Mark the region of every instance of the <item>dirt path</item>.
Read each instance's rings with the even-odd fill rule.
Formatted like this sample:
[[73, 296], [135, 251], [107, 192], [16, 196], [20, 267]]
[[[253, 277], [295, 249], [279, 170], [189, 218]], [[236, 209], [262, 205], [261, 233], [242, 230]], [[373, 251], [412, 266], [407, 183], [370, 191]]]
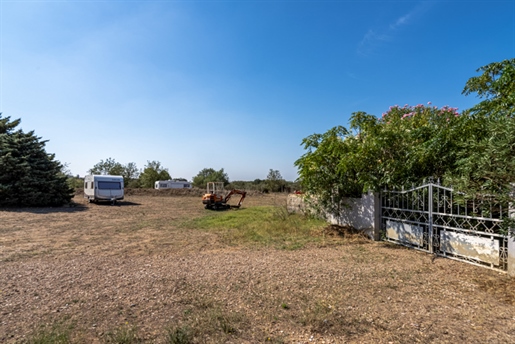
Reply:
[[[76, 208], [0, 210], [0, 342], [15, 343], [53, 329], [69, 332], [73, 342], [83, 343], [115, 341], [116, 335], [132, 333], [144, 342], [167, 343], [175, 329], [187, 331], [194, 343], [361, 343], [472, 342], [507, 343], [515, 341], [514, 281], [503, 274], [455, 261], [432, 258], [425, 254], [382, 243], [345, 244], [340, 246], [314, 247], [293, 251], [266, 249], [230, 248], [221, 244], [216, 235], [182, 227], [181, 222], [205, 213], [197, 197], [158, 197], [133, 195], [121, 206], [83, 204]], [[245, 206], [264, 204], [282, 204], [283, 198], [263, 196], [247, 198]]]

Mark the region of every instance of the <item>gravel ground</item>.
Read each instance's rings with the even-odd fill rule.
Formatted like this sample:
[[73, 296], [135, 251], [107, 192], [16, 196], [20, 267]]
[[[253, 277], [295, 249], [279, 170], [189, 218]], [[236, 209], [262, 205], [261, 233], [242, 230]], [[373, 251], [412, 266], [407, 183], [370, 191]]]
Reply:
[[[383, 243], [333, 238], [340, 243], [319, 244], [292, 251], [277, 250], [268, 248], [226, 247], [215, 234], [181, 227], [181, 221], [206, 214], [197, 197], [170, 195], [166, 196], [132, 195], [120, 206], [88, 205], [77, 196], [78, 208], [17, 209], [0, 210], [0, 342], [13, 343], [26, 342], [42, 333], [67, 332], [73, 343], [119, 342], [122, 334], [132, 334], [131, 338], [150, 343], [171, 343], [170, 334], [185, 331], [192, 343], [368, 343], [461, 342], [506, 343], [515, 342], [514, 280], [503, 274], [463, 263], [439, 258], [433, 261], [430, 255]], [[246, 200], [244, 206], [266, 204], [281, 205], [285, 196], [254, 196]]]

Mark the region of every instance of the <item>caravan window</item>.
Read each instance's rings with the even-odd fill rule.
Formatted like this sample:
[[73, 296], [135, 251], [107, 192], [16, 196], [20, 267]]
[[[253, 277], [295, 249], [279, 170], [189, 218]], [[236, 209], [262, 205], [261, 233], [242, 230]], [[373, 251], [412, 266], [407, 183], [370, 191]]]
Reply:
[[117, 190], [121, 189], [121, 184], [120, 182], [102, 181], [98, 181], [98, 188], [101, 189], [111, 189]]

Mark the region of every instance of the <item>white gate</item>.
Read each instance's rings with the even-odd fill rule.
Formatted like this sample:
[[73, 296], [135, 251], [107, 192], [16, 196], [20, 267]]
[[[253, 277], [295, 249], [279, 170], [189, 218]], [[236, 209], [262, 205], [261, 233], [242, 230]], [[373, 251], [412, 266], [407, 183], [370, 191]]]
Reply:
[[431, 183], [425, 185], [408, 190], [396, 191], [383, 191], [381, 195], [381, 221], [384, 240], [407, 246], [448, 258], [464, 261], [474, 264], [498, 270], [506, 271], [508, 263], [508, 239], [506, 231], [502, 228], [503, 217], [508, 215], [508, 205], [503, 206], [488, 199], [476, 200], [467, 200], [452, 189]]

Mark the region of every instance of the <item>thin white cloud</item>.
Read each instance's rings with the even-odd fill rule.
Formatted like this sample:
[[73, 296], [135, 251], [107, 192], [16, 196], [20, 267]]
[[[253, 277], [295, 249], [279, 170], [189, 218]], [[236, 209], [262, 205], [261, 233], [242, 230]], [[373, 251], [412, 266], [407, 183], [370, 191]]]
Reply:
[[378, 33], [371, 29], [365, 34], [365, 35], [361, 41], [358, 46], [358, 53], [366, 56], [376, 49], [385, 42], [389, 42], [390, 38], [391, 37], [384, 33]]
[[434, 2], [428, 2], [424, 1], [419, 3], [418, 5], [406, 14], [399, 17], [386, 28], [377, 30], [369, 29], [368, 31], [358, 45], [357, 52], [361, 55], [368, 56], [382, 46], [386, 42], [391, 41], [397, 32], [402, 28], [414, 22], [416, 18], [427, 12], [434, 4]]
[[394, 30], [398, 28], [403, 25], [405, 25], [409, 23], [411, 16], [412, 18], [412, 13], [408, 13], [408, 14], [401, 17], [393, 24], [390, 25], [390, 27], [393, 31]]

